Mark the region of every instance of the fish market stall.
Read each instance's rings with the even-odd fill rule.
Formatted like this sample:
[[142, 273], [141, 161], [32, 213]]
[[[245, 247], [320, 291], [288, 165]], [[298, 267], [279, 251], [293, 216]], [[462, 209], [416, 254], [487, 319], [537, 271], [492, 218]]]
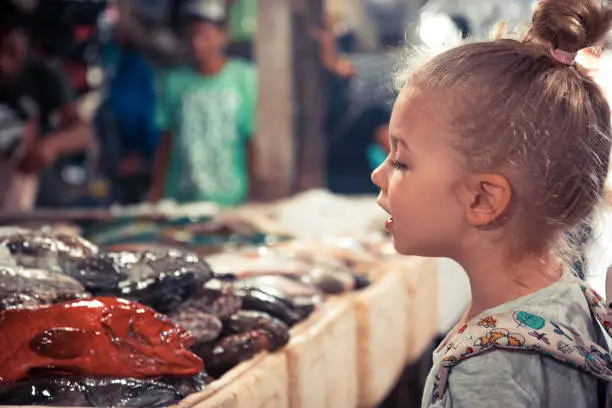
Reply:
[[[396, 256], [380, 227], [384, 218], [371, 199], [348, 199], [312, 191], [288, 201], [221, 211], [213, 207], [197, 206], [162, 211], [158, 208], [113, 209], [113, 214], [79, 215], [80, 236], [52, 228], [0, 228], [0, 328], [19, 335], [0, 336], [0, 350], [5, 350], [5, 358], [0, 358], [0, 404], [8, 405], [225, 407], [371, 407], [379, 405], [399, 378], [405, 364], [423, 353], [436, 334], [436, 261]], [[40, 225], [69, 221], [68, 217], [44, 220], [40, 215]]]

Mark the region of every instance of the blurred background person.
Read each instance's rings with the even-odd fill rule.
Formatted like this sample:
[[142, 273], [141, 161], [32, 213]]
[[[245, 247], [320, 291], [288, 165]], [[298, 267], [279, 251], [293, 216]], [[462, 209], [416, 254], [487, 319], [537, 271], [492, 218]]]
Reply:
[[257, 75], [254, 65], [227, 56], [226, 6], [224, 2], [212, 0], [200, 0], [186, 3], [181, 11], [192, 52], [193, 62], [190, 66], [174, 69], [165, 74], [160, 81], [157, 102], [157, 124], [164, 132], [156, 157], [150, 199], [155, 202], [162, 198], [170, 198], [179, 202], [200, 201], [211, 201], [223, 205], [234, 205], [246, 200], [249, 190], [251, 151], [250, 142], [255, 129], [257, 94]]
[[9, 0], [1, 0], [0, 5], [0, 105], [3, 112], [0, 130], [8, 139], [17, 138], [21, 142], [9, 141], [9, 145], [19, 145], [22, 152], [16, 167], [17, 173], [38, 176], [37, 202], [41, 205], [52, 206], [61, 204], [61, 194], [57, 187], [58, 174], [61, 170], [62, 159], [84, 151], [92, 145], [94, 139], [90, 126], [82, 121], [73, 102], [70, 88], [62, 74], [30, 53], [28, 29], [28, 15]]
[[388, 125], [394, 95], [387, 80], [393, 61], [389, 55], [378, 52], [357, 52], [354, 35], [338, 28], [338, 21], [333, 15], [327, 14], [323, 28], [314, 30], [315, 37], [319, 42], [322, 62], [327, 74], [327, 105], [325, 130], [328, 138], [326, 171], [327, 175], [327, 188], [334, 193], [352, 195], [377, 194], [378, 190], [372, 183], [370, 177], [371, 171], [385, 158], [388, 151]]
[[[101, 105], [98, 110], [96, 120], [101, 148], [101, 158], [104, 166], [104, 170], [110, 179], [112, 187], [111, 201], [123, 204], [132, 204], [145, 200], [150, 182], [153, 158], [158, 145], [160, 132], [155, 123], [155, 68], [143, 50], [137, 46], [125, 25], [119, 23], [125, 16], [115, 1], [109, 3], [103, 16], [103, 29], [100, 36], [100, 46], [101, 60], [105, 75], [105, 85], [102, 91]], [[136, 17], [141, 21], [146, 19], [147, 15], [136, 10]]]

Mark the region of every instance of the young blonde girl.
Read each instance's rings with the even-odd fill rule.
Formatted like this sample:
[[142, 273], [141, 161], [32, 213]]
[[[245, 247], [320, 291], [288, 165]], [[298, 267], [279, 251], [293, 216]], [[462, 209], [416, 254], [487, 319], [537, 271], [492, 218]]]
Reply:
[[[483, 315], [521, 310], [570, 325], [585, 338], [603, 345], [600, 328], [593, 321], [586, 298], [557, 251], [566, 234], [586, 221], [602, 197], [610, 153], [610, 109], [600, 89], [575, 60], [577, 51], [596, 45], [610, 29], [612, 11], [599, 0], [542, 0], [534, 13], [531, 30], [523, 41], [501, 40], [461, 45], [432, 59], [411, 76], [396, 101], [390, 124], [391, 151], [386, 161], [371, 176], [381, 190], [378, 202], [390, 215], [386, 228], [392, 233], [396, 249], [402, 254], [452, 258], [463, 266], [470, 279], [472, 302], [458, 328], [476, 323]], [[598, 407], [597, 378], [542, 354], [495, 349], [461, 362], [450, 371], [444, 393], [432, 399], [439, 366], [444, 355], [461, 335], [461, 329], [452, 331], [434, 355], [434, 366], [424, 389], [423, 407]]]

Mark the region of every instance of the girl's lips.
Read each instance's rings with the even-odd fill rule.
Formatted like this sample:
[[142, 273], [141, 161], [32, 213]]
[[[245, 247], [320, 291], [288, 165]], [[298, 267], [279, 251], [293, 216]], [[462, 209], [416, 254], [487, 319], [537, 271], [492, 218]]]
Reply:
[[385, 228], [388, 232], [392, 232], [393, 228], [393, 217], [390, 216], [387, 220], [385, 224]]

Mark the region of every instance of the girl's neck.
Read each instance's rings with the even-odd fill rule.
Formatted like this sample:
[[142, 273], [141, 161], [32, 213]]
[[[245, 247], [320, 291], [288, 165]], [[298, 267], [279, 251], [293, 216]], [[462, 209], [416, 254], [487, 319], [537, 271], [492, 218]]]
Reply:
[[508, 257], [499, 251], [492, 250], [483, 258], [482, 253], [472, 259], [465, 259], [461, 263], [469, 277], [470, 282], [472, 299], [471, 304], [464, 318], [467, 322], [485, 311], [538, 291], [547, 287], [559, 280], [562, 274], [562, 266], [560, 260], [551, 253], [527, 255], [519, 260], [510, 261]]

